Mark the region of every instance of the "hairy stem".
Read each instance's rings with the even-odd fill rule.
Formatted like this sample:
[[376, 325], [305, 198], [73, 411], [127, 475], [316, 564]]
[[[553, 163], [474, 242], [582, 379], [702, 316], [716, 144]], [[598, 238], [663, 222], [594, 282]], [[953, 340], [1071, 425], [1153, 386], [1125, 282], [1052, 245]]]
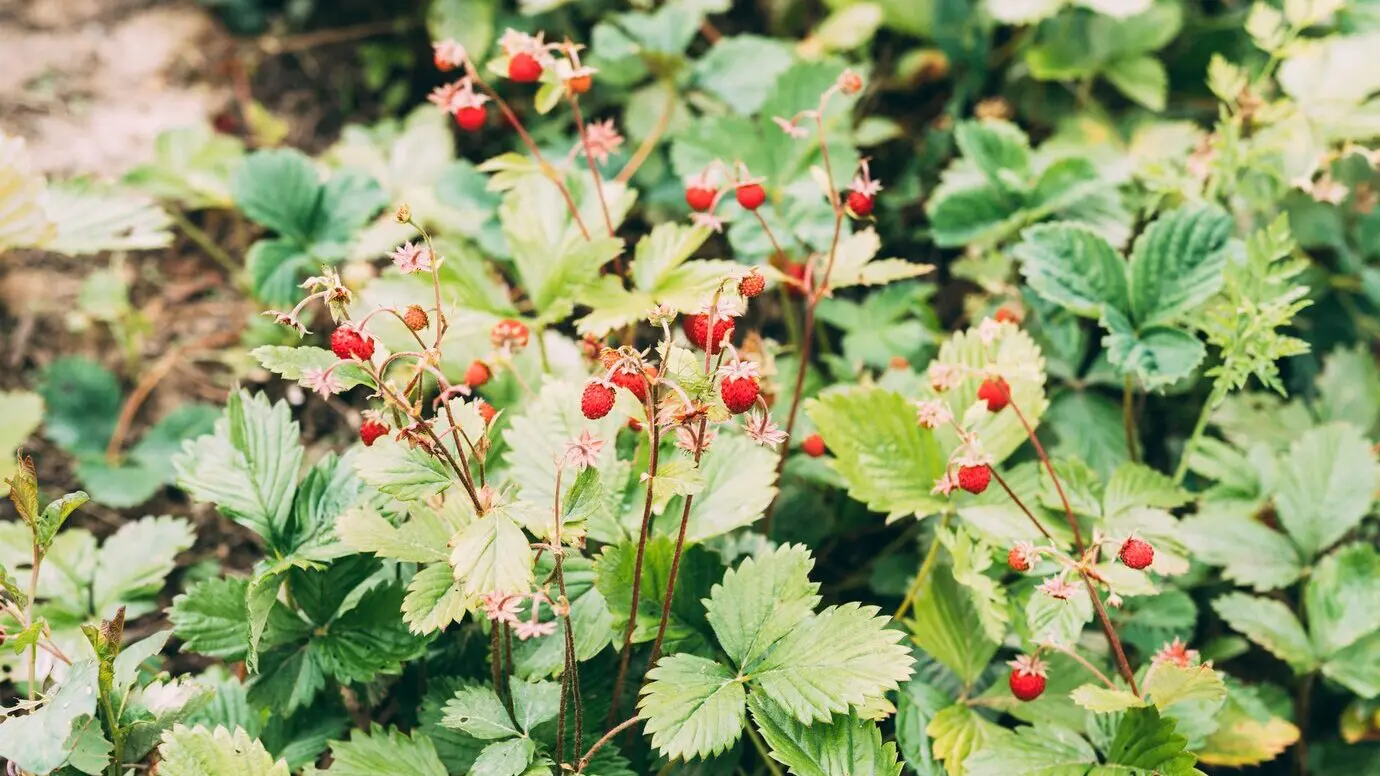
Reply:
[[[598, 199], [609, 236], [613, 237], [616, 233], [608, 208], [604, 192], [600, 173], [592, 151], [578, 99], [573, 92], [569, 92], [569, 100], [590, 172], [593, 179]], [[622, 278], [623, 272], [621, 256], [616, 256], [615, 261], [618, 274]]]
[[1048, 642], [1045, 646], [1067, 655], [1083, 666], [1105, 685], [1110, 689], [1114, 690], [1118, 689], [1112, 681], [1102, 672], [1074, 650], [1070, 648], [1054, 642]]
[[1098, 594], [1091, 578], [1085, 571], [1079, 571], [1082, 577], [1102, 628], [1111, 646], [1118, 665], [1119, 671], [1129, 686], [1133, 694], [1139, 697], [1140, 693], [1121, 641], [1112, 624]]
[[612, 728], [593, 744], [576, 765], [576, 773], [582, 773], [596, 752], [620, 733], [636, 724], [640, 720], [636, 715]]
[[660, 438], [655, 412], [655, 385], [649, 389], [647, 406], [650, 444], [650, 457], [643, 512], [632, 585], [629, 621], [625, 630], [618, 671], [615, 678], [608, 724], [612, 724], [617, 716], [623, 684], [626, 678], [630, 658], [632, 639], [636, 623], [640, 596], [641, 576], [651, 520], [654, 497], [654, 484], [658, 466]]
[[1059, 496], [1072, 532], [1074, 537], [1076, 550], [1081, 555], [1085, 547], [1079, 525], [1063, 487], [1055, 472], [1052, 462], [1039, 440], [1033, 428], [1017, 404], [1008, 387], [1003, 389], [1010, 407], [1019, 419], [1034, 447], [1039, 458], [1050, 476]]
[[[686, 538], [689, 518], [693, 502], [693, 494], [686, 494], [684, 501], [677, 539], [670, 570], [657, 632], [653, 645], [649, 662], [649, 669], [659, 659], [668, 623]], [[707, 426], [707, 417], [702, 417], [697, 431], [695, 449], [693, 457], [696, 468], [698, 468], [702, 454], [704, 438]]]
[[1028, 507], [1013, 491], [995, 468], [991, 468], [992, 474], [999, 484], [1012, 500], [1023, 512], [1044, 537], [1052, 542], [1054, 541], [1052, 536]]

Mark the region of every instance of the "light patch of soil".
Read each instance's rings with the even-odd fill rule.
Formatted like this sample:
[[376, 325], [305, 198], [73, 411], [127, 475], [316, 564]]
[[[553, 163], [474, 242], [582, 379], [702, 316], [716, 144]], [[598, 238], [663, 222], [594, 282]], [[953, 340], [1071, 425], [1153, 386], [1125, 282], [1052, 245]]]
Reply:
[[33, 166], [48, 175], [85, 174], [111, 179], [152, 156], [154, 139], [162, 130], [204, 122], [227, 104], [231, 92], [226, 79], [215, 71], [215, 58], [231, 44], [209, 13], [195, 3], [151, 0], [6, 0], [0, 3], [0, 128], [26, 137]]

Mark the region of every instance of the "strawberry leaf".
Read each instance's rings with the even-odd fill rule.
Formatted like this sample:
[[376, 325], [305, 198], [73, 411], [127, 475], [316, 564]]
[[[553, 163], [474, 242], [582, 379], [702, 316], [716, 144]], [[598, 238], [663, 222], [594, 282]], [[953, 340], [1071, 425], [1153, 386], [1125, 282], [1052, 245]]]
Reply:
[[409, 737], [393, 728], [385, 729], [374, 723], [368, 732], [361, 730], [353, 731], [348, 741], [332, 742], [330, 774], [334, 776], [372, 776], [379, 773], [404, 772], [414, 776], [447, 776], [447, 770], [441, 762], [431, 741], [424, 735], [418, 733]]
[[194, 728], [178, 725], [164, 735], [159, 750], [159, 772], [165, 776], [271, 776], [290, 776], [289, 766], [282, 760], [275, 761], [260, 742], [254, 739], [242, 729], [237, 729], [232, 733], [222, 726], [212, 730], [199, 726]]
[[652, 746], [669, 758], [707, 757], [718, 754], [730, 747], [741, 736], [745, 720], [746, 692], [743, 679], [722, 664], [689, 654], [677, 654], [663, 659], [648, 674], [648, 682], [642, 693], [638, 711], [639, 717], [646, 721], [646, 731], [652, 735]]
[[791, 773], [813, 776], [899, 776], [902, 768], [894, 741], [885, 743], [876, 722], [863, 719], [856, 715], [836, 715], [829, 722], [804, 725], [772, 701], [754, 694], [749, 701], [753, 721], [769, 747], [771, 756], [788, 767]]
[[804, 545], [785, 545], [762, 555], [745, 559], [740, 565], [724, 574], [722, 583], [715, 585], [704, 604], [707, 617], [721, 646], [733, 662], [741, 666], [755, 665], [782, 639], [811, 615], [820, 598], [817, 594], [819, 586], [808, 578], [814, 562]]
[[1238, 593], [1232, 593], [1214, 600], [1213, 607], [1228, 625], [1286, 662], [1298, 673], [1305, 673], [1317, 667], [1319, 660], [1309, 640], [1297, 618], [1285, 604], [1275, 600]]

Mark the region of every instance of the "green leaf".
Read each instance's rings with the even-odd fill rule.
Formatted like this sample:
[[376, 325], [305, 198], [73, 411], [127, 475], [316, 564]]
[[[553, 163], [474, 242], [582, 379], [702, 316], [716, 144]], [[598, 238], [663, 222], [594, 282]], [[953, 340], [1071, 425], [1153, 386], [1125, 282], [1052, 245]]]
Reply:
[[123, 183], [162, 200], [171, 200], [190, 210], [213, 209], [228, 209], [232, 204], [229, 183], [230, 175], [244, 157], [244, 144], [239, 138], [216, 131], [207, 123], [175, 128], [160, 132], [154, 142], [154, 162], [139, 165], [125, 174]]
[[926, 204], [926, 213], [931, 223], [931, 236], [938, 247], [959, 247], [970, 244], [983, 244], [995, 242], [1011, 234], [1026, 223], [1025, 214], [1019, 211], [1018, 204], [1010, 202], [1007, 196], [996, 187], [985, 183], [959, 184], [945, 179], [935, 190]]
[[1380, 629], [1380, 610], [1371, 603], [1380, 599], [1380, 551], [1364, 542], [1344, 546], [1326, 556], [1315, 565], [1305, 587], [1303, 604], [1315, 653], [1325, 661], [1365, 637]]
[[342, 513], [336, 521], [336, 533], [344, 544], [358, 552], [372, 553], [381, 558], [420, 563], [434, 563], [448, 559], [447, 544], [473, 517], [466, 499], [450, 498], [441, 509], [433, 509], [417, 502], [409, 512], [408, 520], [396, 526], [369, 504], [361, 504]]
[[406, 773], [412, 776], [447, 776], [447, 770], [441, 762], [431, 741], [425, 735], [415, 734], [410, 737], [392, 728], [386, 730], [374, 723], [369, 732], [355, 730], [348, 741], [336, 741], [331, 744], [332, 761], [329, 773], [333, 776], [372, 776], [383, 773]]
[[1141, 691], [1164, 713], [1173, 705], [1182, 702], [1196, 702], [1221, 703], [1227, 696], [1227, 688], [1221, 677], [1210, 665], [1180, 666], [1171, 662], [1153, 663], [1145, 676]]
[[1375, 452], [1354, 426], [1343, 423], [1334, 423], [1307, 431], [1290, 446], [1288, 457], [1289, 465], [1281, 468], [1275, 490], [1275, 503], [1280, 523], [1294, 540], [1305, 559], [1314, 557], [1339, 540], [1361, 522], [1370, 509], [1380, 478]]
[[[778, 456], [771, 450], [752, 442], [746, 436], [721, 434], [714, 444], [712, 452], [704, 456], [697, 470], [703, 481], [702, 489], [694, 499], [687, 529], [687, 541], [703, 542], [752, 524], [758, 520], [777, 494], [775, 465]], [[667, 512], [678, 516], [684, 503], [677, 497], [668, 504]], [[659, 523], [668, 526], [672, 524], [670, 520]]]
[[395, 675], [401, 673], [403, 664], [424, 654], [426, 650], [426, 641], [414, 636], [399, 616], [404, 594], [401, 585], [389, 584], [372, 588], [363, 595], [355, 606], [332, 620], [324, 636], [311, 640], [312, 648], [318, 652], [323, 669], [341, 683], [359, 683], [373, 681], [380, 675]]
[[961, 776], [965, 773], [964, 762], [972, 753], [983, 749], [987, 743], [1004, 732], [1002, 728], [986, 719], [965, 703], [957, 703], [939, 711], [929, 723], [927, 732], [933, 740], [932, 745], [934, 757], [943, 762], [950, 776]]
[[701, 87], [724, 102], [740, 116], [753, 115], [766, 99], [779, 77], [791, 66], [793, 59], [790, 47], [775, 39], [754, 35], [745, 34], [721, 38], [694, 63], [694, 77]]
[[1071, 692], [1071, 698], [1075, 703], [1091, 712], [1100, 713], [1114, 713], [1147, 705], [1146, 701], [1126, 690], [1108, 688], [1099, 684], [1090, 683], [1079, 686]]
[[876, 386], [829, 393], [807, 402], [806, 413], [819, 430], [834, 457], [832, 464], [848, 484], [850, 496], [891, 517], [932, 514], [943, 508], [946, 501], [930, 493], [934, 482], [943, 472], [945, 461], [934, 433], [917, 425], [914, 408], [899, 394]]
[[496, 742], [489, 745], [482, 751], [469, 772], [469, 776], [521, 776], [531, 763], [535, 753], [535, 743], [529, 738], [517, 738]]
[[787, 766], [790, 772], [799, 776], [899, 776], [902, 766], [898, 760], [896, 743], [883, 743], [882, 734], [876, 723], [853, 715], [838, 715], [826, 724], [804, 725], [770, 700], [754, 695], [749, 701], [753, 720], [768, 745], [772, 758]]
[[1245, 515], [1210, 511], [1192, 515], [1180, 521], [1180, 529], [1187, 544], [1192, 547], [1196, 558], [1202, 562], [1223, 567], [1223, 576], [1239, 584], [1249, 586], [1260, 593], [1292, 584], [1302, 573], [1302, 564], [1295, 547], [1284, 535]]
[[164, 735], [162, 743], [159, 747], [159, 772], [161, 776], [289, 776], [290, 771], [286, 763], [281, 760], [274, 761], [261, 743], [253, 739], [242, 729], [237, 729], [232, 733], [223, 727], [217, 727], [213, 731], [201, 726], [193, 728], [178, 725]]
[[316, 170], [308, 157], [295, 149], [271, 149], [258, 151], [247, 156], [231, 178], [231, 192], [237, 206], [249, 219], [302, 245], [311, 242], [322, 186]]
[[1125, 96], [1151, 111], [1159, 112], [1165, 109], [1168, 86], [1168, 74], [1164, 65], [1159, 59], [1153, 56], [1147, 55], [1115, 59], [1103, 70], [1102, 75]]
[[153, 750], [164, 733], [176, 724], [184, 724], [201, 713], [214, 696], [217, 688], [183, 679], [182, 680], [158, 681], [132, 688], [125, 702], [126, 717], [133, 717], [134, 721], [129, 723], [125, 735], [123, 759], [130, 761], [140, 760]]
[[441, 722], [445, 727], [458, 729], [475, 738], [486, 740], [504, 739], [521, 735], [497, 694], [487, 686], [462, 687], [445, 706], [445, 715]]
[[968, 121], [959, 123], [954, 130], [954, 139], [965, 161], [972, 164], [993, 184], [1000, 187], [1019, 190], [1025, 187], [1030, 174], [1030, 152], [1029, 141], [1025, 133], [1013, 124], [1002, 120]]
[[861, 285], [881, 285], [927, 273], [934, 269], [932, 264], [914, 263], [895, 258], [879, 260], [875, 258], [881, 247], [881, 241], [874, 228], [868, 227], [854, 232], [841, 240], [834, 251], [835, 257], [829, 281], [831, 290]]
[[475, 608], [479, 602], [472, 597], [466, 596], [460, 583], [455, 580], [451, 567], [446, 563], [436, 563], [419, 570], [408, 584], [407, 593], [402, 605], [403, 619], [413, 634], [422, 635], [445, 630], [449, 625], [460, 622], [465, 613]]
[[1380, 648], [1380, 631], [1372, 631], [1371, 633], [1331, 656], [1322, 666], [1322, 670], [1325, 675], [1353, 691], [1364, 698], [1373, 698], [1380, 694], [1380, 664], [1373, 658]]
[[[98, 666], [94, 660], [79, 659], [70, 668], [66, 677], [56, 689], [50, 692], [45, 703], [38, 709], [22, 716], [9, 717], [0, 724], [0, 755], [26, 771], [47, 774], [64, 766], [73, 757], [75, 744], [87, 736], [100, 736], [100, 723], [95, 719], [98, 690]], [[109, 745], [107, 741], [104, 745], [108, 753]]]
[[740, 666], [754, 666], [783, 638], [810, 616], [819, 601], [818, 584], [810, 581], [809, 573], [813, 566], [813, 560], [804, 545], [785, 545], [756, 557], [748, 557], [736, 568], [725, 573], [721, 584], [716, 584], [704, 604], [706, 615], [721, 646], [733, 662]]
[[[940, 349], [938, 363], [962, 367], [969, 377], [960, 384], [938, 395], [927, 385], [923, 387], [924, 398], [942, 398], [956, 419], [962, 419], [975, 402], [981, 381], [971, 376], [990, 371], [1000, 374], [1008, 383], [1012, 399], [1032, 426], [1037, 426], [1049, 405], [1044, 393], [1045, 362], [1041, 351], [1027, 332], [1014, 326], [1002, 325], [990, 345], [983, 340], [976, 327], [955, 333]], [[982, 448], [998, 464], [1027, 442], [1028, 436], [1016, 413], [1008, 408], [998, 413], [982, 412], [977, 420], [968, 424], [967, 430], [981, 438]], [[959, 444], [956, 432], [951, 427], [942, 427], [934, 432], [941, 450], [954, 450]], [[911, 475], [916, 484], [931, 485], [927, 469], [924, 477]], [[941, 458], [940, 469], [933, 474], [936, 479], [940, 474], [944, 463]], [[947, 499], [939, 499], [940, 506], [948, 504]], [[914, 413], [908, 419], [915, 426]]]
[[273, 545], [291, 514], [292, 501], [303, 456], [298, 427], [286, 402], [271, 404], [264, 394], [250, 395], [243, 390], [231, 394], [225, 415], [216, 424], [214, 433], [187, 443], [183, 453], [172, 461], [178, 483], [194, 500], [214, 502], [221, 513], [264, 536]]
[[1050, 640], [1063, 644], [1073, 644], [1077, 642], [1084, 626], [1092, 620], [1094, 611], [1086, 589], [1081, 586], [1067, 599], [1059, 599], [1041, 592], [1032, 593], [1025, 610], [1029, 637], [1032, 642], [1040, 642]]
[[[1380, 416], [1380, 370], [1364, 346], [1359, 344], [1351, 348], [1339, 348], [1331, 352], [1324, 361], [1324, 369], [1317, 379], [1319, 395], [1318, 411], [1322, 421], [1343, 421], [1351, 423], [1365, 434], [1375, 430]], [[0, 404], [5, 400], [0, 393]]]
[[486, 593], [527, 591], [533, 581], [533, 554], [528, 540], [523, 531], [504, 510], [495, 510], [469, 524], [456, 538], [450, 561], [466, 595], [477, 597]]
[[1149, 326], [1134, 332], [1120, 313], [1110, 309], [1104, 309], [1103, 325], [1110, 332], [1103, 340], [1108, 359], [1123, 374], [1134, 375], [1151, 390], [1171, 385], [1190, 376], [1206, 356], [1206, 349], [1196, 337], [1183, 330], [1166, 326]]
[[434, 41], [453, 39], [460, 43], [475, 61], [482, 62], [491, 49], [495, 35], [496, 4], [489, 0], [440, 0], [427, 5], [426, 24], [430, 39]]
[[1032, 289], [1046, 299], [1084, 317], [1100, 317], [1103, 304], [1121, 310], [1129, 310], [1129, 298], [1126, 277], [1127, 265], [1113, 247], [1101, 236], [1086, 226], [1069, 223], [1053, 223], [1030, 227], [1022, 233], [1022, 242], [1013, 248], [1013, 254], [1022, 261], [1021, 272]]
[[1103, 513], [1111, 517], [1133, 508], [1146, 507], [1173, 509], [1190, 502], [1193, 497], [1173, 482], [1171, 478], [1146, 465], [1137, 463], [1126, 463], [1119, 467], [1108, 480], [1103, 497]]
[[[508, 464], [511, 481], [518, 485], [520, 497], [525, 501], [548, 508], [555, 502], [556, 463], [565, 457], [565, 443], [578, 438], [586, 430], [597, 439], [608, 442], [601, 451], [594, 467], [608, 475], [617, 462], [617, 446], [612, 443], [621, 427], [626, 424], [626, 417], [615, 411], [598, 421], [588, 421], [580, 411], [580, 384], [569, 380], [552, 380], [543, 385], [536, 400], [527, 403], [523, 414], [513, 418], [502, 437], [508, 448], [503, 455], [504, 462]], [[573, 489], [577, 478], [567, 477], [563, 501], [568, 498], [569, 489]]]
[[249, 352], [264, 368], [288, 380], [301, 380], [309, 370], [323, 370], [335, 366], [331, 374], [340, 381], [343, 391], [361, 384], [369, 385], [373, 383], [360, 367], [354, 364], [339, 364], [340, 360], [331, 350], [312, 346], [286, 346], [264, 345]]
[[356, 473], [367, 484], [387, 494], [404, 501], [422, 501], [446, 490], [452, 483], [452, 474], [437, 457], [392, 439], [380, 439], [359, 453], [355, 460]]
[[[1192, 769], [1183, 772], [1178, 766], [1185, 754], [1186, 738], [1176, 733], [1174, 718], [1162, 717], [1155, 706], [1127, 710], [1124, 714], [1111, 743], [1106, 752], [1108, 765], [1128, 766], [1135, 769], [1153, 770], [1158, 769], [1167, 774], [1192, 773]], [[1190, 766], [1195, 758], [1188, 753], [1187, 762]]]
[[[723, 568], [716, 554], [699, 546], [692, 545], [684, 549], [680, 564], [676, 588], [665, 632], [667, 651], [705, 651], [709, 646], [706, 608], [700, 601], [710, 595], [723, 575]], [[637, 617], [632, 636], [634, 643], [650, 642], [656, 637], [664, 607], [665, 593], [675, 552], [675, 541], [668, 537], [655, 537], [645, 545]], [[607, 546], [595, 563], [596, 584], [604, 596], [616, 630], [624, 633], [630, 613], [636, 558], [636, 547], [630, 544]]]
[[932, 754], [926, 727], [935, 714], [952, 703], [953, 698], [924, 681], [919, 676], [904, 684], [899, 693], [895, 723], [897, 745], [906, 763], [921, 776], [932, 776], [938, 772], [939, 767]]
[[320, 243], [347, 243], [353, 236], [355, 231], [363, 226], [388, 204], [388, 196], [378, 184], [369, 176], [354, 170], [338, 170], [322, 189], [312, 224], [312, 239], [318, 245], [314, 253], [323, 253]]
[[745, 682], [726, 667], [713, 661], [687, 654], [678, 654], [662, 659], [648, 674], [648, 682], [643, 689], [638, 711], [652, 737], [652, 745], [668, 758], [710, 757], [726, 750], [741, 736], [745, 720]]
[[37, 393], [18, 391], [8, 392], [0, 390], [0, 416], [8, 419], [4, 425], [0, 427], [0, 498], [9, 494], [9, 487], [4, 481], [17, 473], [16, 452], [38, 427], [43, 420], [44, 404], [42, 397]]
[[92, 610], [99, 615], [109, 615], [121, 602], [140, 597], [157, 595], [176, 566], [175, 557], [192, 546], [196, 538], [191, 525], [184, 519], [163, 516], [145, 518], [124, 524], [104, 542], [97, 556], [92, 586]]
[[1212, 605], [1228, 626], [1240, 632], [1287, 663], [1298, 673], [1305, 673], [1317, 667], [1318, 659], [1299, 621], [1286, 605], [1278, 601], [1239, 593], [1231, 593], [1215, 600]]
[[64, 357], [54, 361], [44, 370], [39, 389], [47, 409], [44, 418], [44, 436], [72, 454], [90, 453], [103, 455], [114, 429], [122, 404], [119, 383], [113, 374], [96, 362], [82, 357]]
[[910, 625], [913, 641], [929, 655], [951, 670], [966, 684], [974, 684], [1000, 646], [988, 637], [975, 607], [966, 590], [957, 584], [948, 567], [936, 566], [922, 586]]
[[1230, 216], [1219, 208], [1208, 205], [1183, 206], [1158, 218], [1136, 239], [1130, 258], [1130, 309], [1138, 326], [1169, 322], [1208, 299], [1220, 289], [1232, 224]]
[[522, 731], [530, 735], [537, 726], [556, 718], [561, 708], [561, 684], [550, 681], [526, 681], [510, 676], [510, 694], [514, 707], [514, 715]]
[[248, 580], [233, 578], [211, 578], [198, 583], [175, 598], [169, 612], [169, 617], [185, 650], [229, 661], [244, 659], [250, 630], [246, 618], [246, 599]]
[[1037, 723], [1033, 726], [1023, 726], [1008, 734], [995, 737], [987, 746], [971, 754], [964, 762], [965, 773], [969, 776], [1009, 776], [1016, 773], [1025, 776], [1083, 776], [1097, 760], [1097, 754], [1091, 745], [1075, 731], [1058, 725]]
[[173, 239], [171, 218], [152, 198], [99, 184], [83, 179], [52, 184], [48, 187], [46, 209], [48, 219], [56, 225], [56, 235], [42, 245], [47, 250], [73, 256], [88, 255], [106, 251], [148, 250], [169, 247]]
[[300, 290], [299, 283], [302, 277], [317, 266], [317, 262], [297, 243], [288, 239], [274, 239], [266, 238], [255, 242], [250, 248], [245, 259], [246, 270], [249, 276], [254, 297], [269, 305], [286, 308], [295, 302]]
[[754, 681], [754, 693], [761, 692], [788, 710], [803, 723], [826, 721], [835, 713], [843, 713], [891, 690], [912, 674], [912, 659], [907, 648], [898, 643], [904, 637], [900, 631], [887, 628], [889, 617], [878, 615], [879, 607], [850, 603], [829, 608], [802, 622], [777, 641], [774, 648], [756, 664], [744, 664], [743, 668]]
[[1284, 718], [1268, 714], [1261, 714], [1256, 706], [1260, 703], [1253, 695], [1246, 696], [1247, 689], [1233, 684], [1226, 704], [1216, 717], [1218, 725], [1196, 752], [1203, 764], [1234, 767], [1257, 765], [1275, 758], [1298, 739], [1300, 730]]
[[992, 641], [1001, 642], [1005, 638], [1009, 616], [1009, 608], [1005, 589], [997, 584], [987, 573], [993, 564], [992, 558], [998, 549], [960, 527], [952, 531], [948, 530], [938, 532], [936, 537], [949, 552], [951, 559], [951, 572], [956, 582], [966, 589], [970, 600], [974, 605], [987, 635]]

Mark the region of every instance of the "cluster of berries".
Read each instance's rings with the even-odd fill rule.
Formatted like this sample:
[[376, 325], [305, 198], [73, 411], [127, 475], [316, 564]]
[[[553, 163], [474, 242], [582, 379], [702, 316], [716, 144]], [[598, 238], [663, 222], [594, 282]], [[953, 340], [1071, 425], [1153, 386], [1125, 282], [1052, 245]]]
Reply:
[[[506, 61], [505, 73], [510, 81], [523, 84], [540, 82], [547, 70], [552, 70], [571, 95], [588, 93], [593, 85], [594, 69], [581, 65], [579, 57], [580, 46], [569, 43], [545, 43], [541, 32], [534, 36], [509, 29], [498, 42]], [[451, 113], [462, 130], [472, 132], [480, 130], [488, 120], [487, 105], [491, 97], [473, 91], [476, 83], [483, 86], [463, 46], [452, 39], [433, 43], [433, 62], [442, 73], [464, 68], [466, 75], [458, 81], [438, 87], [430, 97], [431, 101]]]

